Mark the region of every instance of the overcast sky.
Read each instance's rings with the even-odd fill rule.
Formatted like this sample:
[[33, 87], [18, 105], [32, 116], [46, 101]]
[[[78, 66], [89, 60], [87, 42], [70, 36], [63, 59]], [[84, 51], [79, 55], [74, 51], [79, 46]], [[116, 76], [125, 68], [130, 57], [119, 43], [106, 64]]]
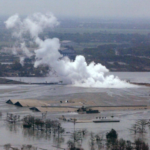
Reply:
[[57, 16], [76, 17], [88, 17], [117, 18], [150, 18], [150, 0], [0, 0], [0, 14], [3, 15], [12, 15], [16, 13], [23, 15], [31, 14], [35, 12], [51, 12]]

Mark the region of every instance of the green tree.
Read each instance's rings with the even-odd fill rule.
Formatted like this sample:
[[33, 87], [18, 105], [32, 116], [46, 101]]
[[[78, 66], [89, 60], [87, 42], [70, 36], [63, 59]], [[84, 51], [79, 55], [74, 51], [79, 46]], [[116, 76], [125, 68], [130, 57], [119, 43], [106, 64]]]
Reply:
[[21, 70], [22, 69], [22, 65], [17, 61], [15, 61], [12, 66], [12, 69], [15, 70]]
[[112, 130], [106, 134], [106, 139], [109, 140], [109, 139], [112, 140], [117, 140], [118, 135], [116, 131], [114, 129], [110, 129]]
[[109, 148], [114, 149], [115, 146], [116, 148], [117, 143], [117, 139], [118, 135], [116, 131], [114, 129], [110, 129], [112, 130], [106, 134], [107, 143], [106, 143], [108, 150]]

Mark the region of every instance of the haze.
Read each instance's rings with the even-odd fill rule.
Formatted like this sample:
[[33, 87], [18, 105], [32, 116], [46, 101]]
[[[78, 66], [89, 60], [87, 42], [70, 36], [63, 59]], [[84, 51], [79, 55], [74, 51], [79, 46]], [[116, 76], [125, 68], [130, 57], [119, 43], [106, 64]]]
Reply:
[[53, 12], [56, 16], [67, 17], [76, 17], [80, 18], [84, 17], [93, 18], [150, 18], [149, 8], [150, 4], [150, 0], [1, 0], [0, 3], [0, 14], [3, 15], [11, 15], [17, 13], [21, 15], [26, 15], [31, 14], [35, 12]]

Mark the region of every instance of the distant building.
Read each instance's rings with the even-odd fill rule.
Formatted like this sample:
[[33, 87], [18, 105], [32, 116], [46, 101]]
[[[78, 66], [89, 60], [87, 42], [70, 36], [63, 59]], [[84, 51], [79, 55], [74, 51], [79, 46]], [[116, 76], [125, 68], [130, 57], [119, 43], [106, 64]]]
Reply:
[[69, 46], [74, 46], [78, 44], [74, 42], [69, 40], [63, 40], [62, 42], [61, 40], [61, 45], [62, 47]]
[[115, 50], [115, 55], [117, 55], [118, 57], [119, 53], [118, 50]]
[[66, 56], [72, 60], [74, 60], [76, 56], [76, 53], [74, 49], [72, 48], [62, 47], [64, 48], [60, 48], [59, 50], [60, 54], [61, 54], [65, 57]]

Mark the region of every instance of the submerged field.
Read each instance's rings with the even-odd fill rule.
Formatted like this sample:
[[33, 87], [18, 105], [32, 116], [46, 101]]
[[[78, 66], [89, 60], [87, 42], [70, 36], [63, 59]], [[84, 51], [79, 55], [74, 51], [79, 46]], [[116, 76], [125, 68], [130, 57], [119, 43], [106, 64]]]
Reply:
[[[21, 117], [29, 114], [41, 117], [41, 112], [37, 112], [34, 113], [27, 108], [23, 108], [10, 105], [5, 103], [6, 100], [11, 99], [30, 99], [47, 100], [45, 101], [51, 100], [62, 101], [72, 99], [85, 99], [88, 101], [92, 101], [99, 105], [106, 105], [110, 106], [121, 105], [149, 105], [150, 101], [149, 100], [149, 95], [150, 91], [149, 88], [143, 87], [124, 89], [88, 88], [83, 88], [64, 85], [0, 85], [0, 110], [2, 111], [3, 115], [0, 121], [0, 131], [1, 129], [0, 138], [0, 146], [7, 143], [11, 143], [14, 145], [19, 145], [20, 143], [25, 144], [32, 144], [39, 147], [44, 148], [55, 146], [56, 144], [52, 137], [49, 137], [44, 134], [38, 133], [31, 133], [30, 131], [22, 129], [21, 124], [11, 125], [4, 121], [6, 117], [7, 112], [21, 115]], [[86, 123], [82, 123], [76, 124], [76, 130], [79, 130], [85, 128], [90, 132], [92, 131], [96, 133], [100, 133], [105, 136], [106, 132], [113, 128], [118, 132], [119, 138], [124, 137], [122, 138], [133, 140], [134, 138], [130, 134], [129, 129], [134, 122], [139, 119], [149, 119], [150, 111], [146, 110], [134, 110], [112, 111], [103, 111], [99, 114], [88, 114], [66, 113], [48, 113], [46, 118], [54, 119], [58, 118], [63, 115], [68, 118], [87, 119], [93, 119], [97, 116], [104, 116], [109, 117], [112, 115], [119, 118], [122, 121], [119, 123], [107, 123], [102, 124]], [[65, 141], [61, 143], [61, 147], [66, 147], [66, 143], [69, 138], [71, 133], [72, 133], [74, 128], [73, 123], [62, 123], [62, 125], [69, 134], [65, 133], [64, 140]], [[88, 136], [83, 143], [84, 148], [88, 150]], [[149, 133], [145, 136], [149, 138]]]
[[[17, 114], [21, 116], [21, 118], [26, 115], [32, 115], [37, 116], [41, 118], [42, 116], [41, 112], [33, 112], [27, 108], [22, 107], [18, 107], [4, 103], [9, 99], [34, 99], [47, 101], [52, 100], [59, 102], [74, 99], [84, 99], [87, 101], [91, 101], [95, 103], [95, 105], [105, 105], [109, 106], [126, 105], [150, 105], [150, 88], [148, 87], [140, 86], [132, 88], [88, 88], [76, 87], [69, 85], [16, 85], [11, 85], [0, 85], [0, 109], [3, 115], [0, 119], [0, 146], [9, 143], [15, 146], [22, 144], [31, 144], [38, 147], [48, 149], [58, 149], [52, 146], [56, 146], [57, 141], [52, 136], [46, 134], [39, 131], [34, 132], [34, 133], [29, 130], [24, 130], [21, 123], [15, 125], [7, 123], [5, 119], [8, 112], [10, 113]], [[67, 118], [76, 118], [80, 120], [91, 120], [98, 116], [110, 117], [112, 115], [120, 119], [120, 123], [106, 123], [102, 124], [88, 123], [76, 123], [75, 127], [77, 131], [81, 129], [87, 129], [89, 133], [86, 138], [83, 142], [83, 147], [88, 150], [89, 146], [88, 142], [90, 137], [90, 132], [99, 133], [105, 138], [105, 134], [113, 128], [118, 132], [120, 138], [125, 138], [123, 139], [134, 141], [135, 136], [130, 133], [129, 129], [136, 121], [140, 119], [144, 119], [149, 120], [150, 113], [150, 109], [136, 109], [134, 110], [117, 110], [113, 111], [109, 110], [107, 111], [102, 111], [98, 114], [77, 114], [76, 112], [70, 113], [57, 113], [47, 112], [47, 119], [57, 119], [63, 115]], [[149, 73], [112, 73], [125, 80], [130, 79], [131, 81], [142, 82], [149, 82]], [[67, 142], [73, 132], [74, 128], [73, 123], [67, 122], [62, 122], [62, 126], [65, 128], [65, 132], [63, 136], [63, 142], [59, 145], [63, 148], [67, 148]], [[47, 80], [48, 78], [44, 79], [40, 78], [21, 78], [21, 80], [25, 82], [30, 81], [37, 81], [41, 82]], [[146, 142], [149, 142], [150, 137], [149, 130], [144, 136]], [[17, 78], [12, 78], [19, 81], [21, 81]]]

